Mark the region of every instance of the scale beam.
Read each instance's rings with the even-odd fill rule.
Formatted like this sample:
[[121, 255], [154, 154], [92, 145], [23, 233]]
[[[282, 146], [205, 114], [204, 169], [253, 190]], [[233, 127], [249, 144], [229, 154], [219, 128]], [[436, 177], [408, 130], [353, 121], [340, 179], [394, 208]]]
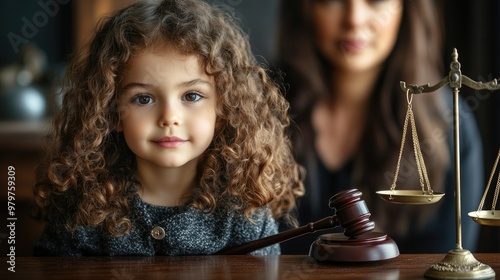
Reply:
[[488, 82], [475, 81], [470, 78], [466, 76], [461, 74], [460, 64], [458, 61], [458, 53], [456, 49], [453, 49], [452, 57], [452, 61], [450, 65], [450, 73], [439, 82], [431, 86], [430, 83], [423, 85], [408, 85], [403, 81], [400, 82], [400, 86], [403, 92], [407, 92], [411, 94], [417, 94], [433, 92], [444, 86], [449, 84], [451, 88], [456, 88], [460, 89], [463, 84], [473, 89], [480, 90], [487, 90], [494, 91], [500, 89], [500, 84], [498, 84], [498, 80], [494, 79]]

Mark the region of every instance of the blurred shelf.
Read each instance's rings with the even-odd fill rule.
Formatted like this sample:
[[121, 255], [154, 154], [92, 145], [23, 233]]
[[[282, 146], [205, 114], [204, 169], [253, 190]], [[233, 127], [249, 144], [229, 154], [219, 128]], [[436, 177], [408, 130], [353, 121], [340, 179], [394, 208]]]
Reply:
[[51, 120], [47, 119], [45, 120], [23, 121], [0, 121], [0, 149], [3, 150], [37, 150], [41, 149], [42, 141], [46, 134], [49, 132]]

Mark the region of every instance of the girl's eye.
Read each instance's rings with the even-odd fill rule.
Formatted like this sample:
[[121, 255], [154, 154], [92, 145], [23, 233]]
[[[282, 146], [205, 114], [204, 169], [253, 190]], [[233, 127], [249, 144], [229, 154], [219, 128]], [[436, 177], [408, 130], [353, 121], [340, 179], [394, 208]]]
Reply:
[[190, 93], [185, 94], [182, 99], [183, 101], [194, 102], [198, 101], [203, 97], [198, 93], [194, 92], [190, 92]]
[[145, 95], [141, 95], [136, 97], [131, 101], [134, 103], [141, 105], [145, 105], [150, 104], [154, 102], [154, 99], [152, 97]]

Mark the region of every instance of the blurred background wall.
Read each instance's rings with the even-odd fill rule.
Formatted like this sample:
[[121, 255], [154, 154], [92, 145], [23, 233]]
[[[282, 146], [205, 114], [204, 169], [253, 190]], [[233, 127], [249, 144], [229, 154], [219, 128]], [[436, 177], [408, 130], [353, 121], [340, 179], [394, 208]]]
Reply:
[[[102, 16], [135, 0], [0, 0], [0, 174], [0, 186], [6, 186], [8, 165], [16, 168], [16, 216], [18, 220], [16, 231], [18, 241], [17, 255], [30, 255], [32, 245], [43, 225], [34, 222], [29, 218], [31, 193], [37, 160], [41, 153], [40, 141], [47, 130], [47, 123], [57, 110], [58, 96], [58, 87], [64, 66], [74, 49], [83, 46], [93, 31], [96, 21]], [[443, 51], [443, 61], [447, 68], [450, 62], [452, 48], [458, 49], [463, 74], [477, 81], [487, 81], [500, 76], [500, 19], [500, 1], [490, 0], [476, 1], [458, 0], [443, 0], [443, 20], [445, 28], [445, 47]], [[253, 50], [261, 62], [272, 65], [276, 59], [276, 40], [278, 8], [279, 0], [206, 0], [234, 10], [250, 38]], [[479, 124], [484, 144], [485, 168], [485, 182], [487, 180], [500, 145], [500, 92], [477, 92], [463, 87], [461, 93], [467, 101]], [[498, 227], [482, 227], [479, 252], [500, 252], [500, 233]], [[21, 95], [26, 96], [32, 110], [31, 115], [16, 107], [20, 99], [14, 99]], [[0, 255], [7, 252], [7, 231], [4, 226], [0, 231]], [[0, 188], [0, 206], [6, 208], [7, 188]], [[5, 221], [7, 213], [2, 209], [0, 219]], [[491, 202], [487, 202], [485, 207], [490, 207]], [[463, 186], [484, 188], [484, 186]]]

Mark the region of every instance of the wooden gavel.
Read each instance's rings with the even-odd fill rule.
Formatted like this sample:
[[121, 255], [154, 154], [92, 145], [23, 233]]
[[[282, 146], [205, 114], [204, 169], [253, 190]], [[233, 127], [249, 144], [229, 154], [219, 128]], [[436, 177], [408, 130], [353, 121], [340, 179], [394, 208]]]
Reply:
[[329, 207], [336, 210], [334, 215], [322, 219], [318, 221], [309, 223], [303, 226], [260, 239], [245, 243], [236, 246], [225, 248], [215, 254], [220, 255], [231, 255], [246, 254], [264, 247], [289, 240], [319, 230], [334, 228], [340, 226], [344, 228], [344, 235], [351, 238], [355, 238], [374, 229], [375, 225], [373, 221], [369, 220], [370, 214], [366, 205], [365, 201], [360, 199], [362, 193], [356, 189], [352, 189], [340, 192], [330, 198], [329, 203]]

